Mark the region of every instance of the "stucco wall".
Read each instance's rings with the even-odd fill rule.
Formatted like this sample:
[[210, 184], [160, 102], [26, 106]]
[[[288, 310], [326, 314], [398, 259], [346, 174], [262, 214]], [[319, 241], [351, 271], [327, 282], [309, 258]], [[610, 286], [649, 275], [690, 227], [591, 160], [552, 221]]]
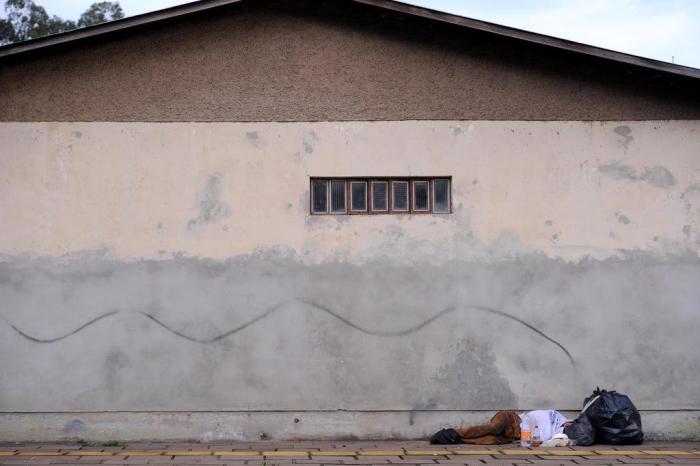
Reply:
[[655, 72], [481, 32], [386, 12], [345, 1], [287, 0], [246, 2], [174, 23], [162, 24], [109, 39], [72, 43], [67, 47], [0, 61], [0, 121], [311, 121], [428, 119], [451, 120], [631, 120], [700, 119], [700, 94], [696, 80]]
[[[416, 435], [434, 428], [439, 415], [416, 431], [412, 412], [542, 408], [575, 409], [596, 385], [627, 392], [642, 410], [700, 410], [700, 346], [700, 126], [697, 121], [595, 122], [410, 121], [313, 123], [0, 123], [0, 367], [0, 412], [65, 412], [69, 420], [55, 436], [85, 435], [92, 418], [70, 412], [135, 411], [397, 411], [405, 414], [406, 428], [386, 425], [386, 434]], [[453, 215], [351, 216], [308, 216], [309, 176], [453, 176]], [[4, 432], [33, 422], [1, 415]], [[688, 436], [699, 416], [684, 414], [682, 432]], [[139, 422], [123, 422], [121, 433], [135, 432]]]

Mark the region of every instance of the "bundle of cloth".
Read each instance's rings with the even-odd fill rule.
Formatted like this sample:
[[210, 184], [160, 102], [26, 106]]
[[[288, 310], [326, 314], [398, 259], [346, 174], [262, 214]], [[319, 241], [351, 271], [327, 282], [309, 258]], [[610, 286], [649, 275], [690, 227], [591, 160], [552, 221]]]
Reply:
[[454, 429], [459, 436], [461, 443], [483, 445], [507, 444], [520, 439], [520, 426], [526, 416], [531, 426], [538, 426], [540, 437], [542, 442], [548, 441], [556, 434], [562, 433], [565, 427], [570, 421], [557, 411], [553, 410], [535, 410], [521, 414], [514, 411], [499, 411], [487, 424]]

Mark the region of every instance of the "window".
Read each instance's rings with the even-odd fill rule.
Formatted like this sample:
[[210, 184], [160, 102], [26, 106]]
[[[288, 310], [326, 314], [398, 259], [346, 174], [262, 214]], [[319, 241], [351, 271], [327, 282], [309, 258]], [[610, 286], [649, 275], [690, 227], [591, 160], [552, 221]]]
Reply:
[[436, 179], [432, 181], [433, 189], [433, 212], [438, 213], [448, 213], [450, 206], [449, 179]]
[[413, 181], [413, 210], [421, 212], [425, 211], [429, 211], [429, 182], [421, 180], [422, 181]]
[[388, 181], [371, 181], [372, 203], [372, 212], [388, 212]]
[[409, 178], [375, 177], [373, 178], [311, 178], [310, 212], [315, 215], [328, 214], [433, 214], [451, 214], [451, 177]]
[[392, 181], [392, 211], [397, 212], [407, 212], [409, 209], [409, 198], [408, 194], [409, 190], [409, 181]]
[[325, 180], [313, 180], [312, 183], [311, 197], [312, 205], [312, 213], [327, 213], [327, 186], [328, 182]]
[[350, 181], [351, 199], [351, 212], [360, 212], [367, 211], [367, 182], [363, 181]]
[[331, 199], [331, 213], [346, 213], [346, 184], [345, 180], [331, 180], [331, 191], [330, 195]]

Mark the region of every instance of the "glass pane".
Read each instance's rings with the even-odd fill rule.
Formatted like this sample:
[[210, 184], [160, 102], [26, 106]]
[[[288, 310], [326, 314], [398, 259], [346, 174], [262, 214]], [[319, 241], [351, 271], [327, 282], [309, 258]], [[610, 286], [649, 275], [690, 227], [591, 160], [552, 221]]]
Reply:
[[367, 208], [367, 186], [365, 182], [351, 182], [351, 205], [353, 211], [365, 211]]
[[346, 199], [345, 181], [341, 180], [332, 180], [331, 183], [331, 212], [336, 213], [342, 213], [346, 212]]
[[388, 211], [388, 182], [372, 182], [372, 211]]
[[427, 211], [429, 207], [428, 192], [428, 181], [416, 181], [413, 183], [414, 189], [414, 211]]
[[402, 181], [396, 181], [392, 183], [392, 209], [395, 211], [408, 211], [408, 182]]
[[313, 180], [312, 183], [312, 213], [323, 213], [327, 212], [327, 180]]
[[433, 211], [437, 213], [448, 213], [450, 204], [449, 197], [449, 180], [434, 180], [433, 183], [434, 198], [433, 199]]

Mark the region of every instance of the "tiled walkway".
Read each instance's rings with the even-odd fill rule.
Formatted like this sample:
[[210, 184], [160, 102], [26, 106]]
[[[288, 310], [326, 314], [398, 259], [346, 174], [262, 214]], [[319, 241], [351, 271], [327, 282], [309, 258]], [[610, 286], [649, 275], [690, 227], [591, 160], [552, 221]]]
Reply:
[[498, 465], [547, 465], [551, 466], [649, 464], [663, 465], [676, 464], [700, 466], [700, 443], [666, 443], [648, 442], [640, 446], [618, 447], [599, 445], [575, 448], [523, 449], [516, 445], [481, 447], [463, 445], [451, 446], [432, 446], [425, 442], [394, 442], [380, 441], [326, 442], [322, 441], [276, 442], [269, 441], [249, 443], [222, 442], [210, 443], [166, 442], [130, 442], [124, 445], [106, 447], [100, 443], [85, 445], [74, 443], [0, 443], [0, 465], [116, 465], [140, 465], [149, 464], [172, 465], [249, 465], [266, 466], [299, 464], [314, 465], [385, 465], [389, 464], [430, 465], [440, 464], [493, 466]]

